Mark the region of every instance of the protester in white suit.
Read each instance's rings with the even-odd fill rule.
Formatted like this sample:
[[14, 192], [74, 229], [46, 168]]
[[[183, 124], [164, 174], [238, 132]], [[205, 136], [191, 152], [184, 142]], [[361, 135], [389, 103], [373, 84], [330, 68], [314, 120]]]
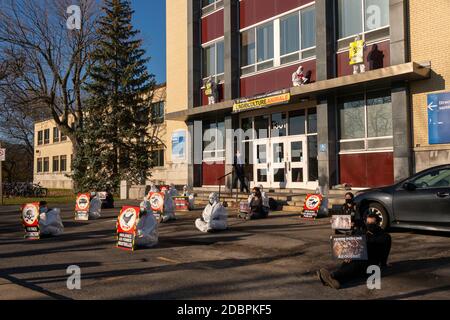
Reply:
[[137, 232], [135, 242], [136, 246], [141, 246], [150, 247], [155, 246], [158, 242], [158, 223], [155, 217], [152, 212], [150, 202], [146, 200], [140, 203], [140, 215], [139, 220], [137, 224]]
[[175, 202], [172, 196], [176, 196], [177, 192], [173, 185], [172, 184], [168, 190], [164, 188], [163, 188], [162, 192], [164, 193], [164, 207], [161, 222], [163, 223], [172, 220], [176, 220], [175, 211]]
[[209, 202], [202, 213], [202, 217], [197, 219], [195, 222], [195, 226], [202, 232], [208, 232], [216, 230], [223, 230], [227, 229], [227, 218], [228, 218], [226, 210], [220, 202], [217, 193], [211, 193], [209, 197]]
[[102, 202], [97, 193], [95, 192], [91, 192], [90, 204], [89, 211], [89, 219], [92, 220], [100, 218], [101, 214], [101, 210]]
[[60, 215], [60, 208], [49, 209], [46, 201], [40, 201], [40, 214], [39, 227], [41, 235], [48, 235], [57, 236], [61, 235], [64, 231], [64, 227]]

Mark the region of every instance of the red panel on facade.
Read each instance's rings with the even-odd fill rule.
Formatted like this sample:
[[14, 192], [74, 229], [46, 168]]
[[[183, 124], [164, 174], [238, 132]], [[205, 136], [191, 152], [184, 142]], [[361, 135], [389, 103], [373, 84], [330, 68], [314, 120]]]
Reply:
[[379, 153], [350, 154], [340, 155], [340, 183], [348, 183], [352, 185], [352, 187], [377, 187], [387, 185], [394, 183], [393, 164], [393, 152], [381, 152]]
[[209, 15], [202, 19], [202, 43], [205, 43], [220, 37], [224, 36], [224, 13], [223, 9]]
[[253, 76], [242, 78], [240, 81], [240, 97], [250, 97], [255, 95], [292, 87], [292, 74], [297, 70], [299, 65], [303, 65], [305, 75], [310, 70], [312, 71], [311, 82], [316, 80], [316, 60], [309, 60], [311, 61], [304, 62], [286, 67], [258, 74]]
[[225, 164], [223, 163], [215, 163], [217, 162], [209, 163], [205, 163], [205, 161], [202, 165], [202, 184], [205, 185], [219, 185], [219, 182], [216, 180], [221, 177], [225, 174]]
[[[337, 54], [337, 73], [339, 77], [353, 74], [353, 67], [349, 63], [349, 52], [348, 51]], [[383, 59], [383, 67], [387, 67], [390, 66], [390, 41], [385, 41], [380, 43], [376, 44], [378, 46], [378, 50], [382, 52], [384, 56]], [[369, 72], [369, 64], [367, 58], [369, 54], [374, 47], [374, 44], [366, 48], [364, 52], [364, 58], [366, 69]]]
[[244, 0], [240, 2], [240, 29], [244, 28], [278, 15], [288, 11], [302, 6], [306, 4], [314, 2], [314, 1], [309, 0]]

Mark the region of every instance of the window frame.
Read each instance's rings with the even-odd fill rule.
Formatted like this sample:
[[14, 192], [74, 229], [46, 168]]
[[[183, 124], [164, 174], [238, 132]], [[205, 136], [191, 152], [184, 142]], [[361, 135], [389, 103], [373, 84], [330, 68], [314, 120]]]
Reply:
[[[43, 159], [42, 157], [43, 161], [42, 172], [44, 173], [49, 173], [50, 171], [50, 166], [49, 157], [43, 157]], [[47, 167], [46, 165], [47, 163]]]
[[[224, 77], [225, 71], [221, 73], [217, 73], [217, 65], [218, 59], [217, 48], [219, 43], [223, 43], [224, 50], [225, 51], [224, 42], [224, 38], [223, 36], [221, 37], [213, 40], [206, 43], [202, 44], [201, 65], [201, 74], [203, 83], [205, 83], [209, 76], [205, 76], [204, 73], [204, 50], [213, 46], [214, 46], [214, 71], [212, 75], [211, 76], [214, 82], [218, 84], [220, 84], [224, 83]], [[225, 52], [222, 53], [225, 57]], [[223, 65], [224, 63], [226, 61], [223, 61]]]
[[[390, 22], [386, 25], [373, 29], [367, 31], [366, 22], [366, 0], [358, 0], [361, 4], [361, 10], [362, 18], [360, 22], [362, 23], [362, 31], [359, 33], [343, 37], [340, 36], [339, 31], [339, 24], [340, 20], [339, 9], [339, 5], [338, 0], [336, 0], [337, 15], [336, 24], [337, 22], [336, 31], [337, 35], [336, 36], [338, 44], [338, 48], [341, 47], [339, 44], [349, 42], [347, 41], [354, 38], [358, 35], [362, 35], [362, 40], [366, 40], [367, 36], [374, 33], [387, 29], [387, 32], [390, 28]], [[383, 38], [390, 38], [389, 31], [387, 37], [380, 37]], [[345, 51], [344, 49], [340, 51]], [[390, 10], [388, 13], [390, 14]], [[380, 39], [375, 39], [378, 40]], [[348, 47], [347, 50], [348, 52]]]
[[60, 131], [58, 127], [56, 126], [54, 127], [53, 128], [53, 143], [57, 143], [60, 142]]
[[[44, 145], [46, 144], [50, 144], [50, 128], [45, 129], [42, 131], [44, 131], [43, 138]], [[48, 133], [48, 137], [46, 139], [46, 133]]]
[[[225, 160], [226, 154], [226, 137], [225, 122], [216, 120], [214, 121], [208, 122], [209, 124], [208, 130], [211, 130], [211, 123], [214, 123], [215, 125], [216, 134], [214, 135], [215, 139], [212, 143], [209, 139], [208, 146], [214, 143], [214, 149], [209, 150], [205, 151], [204, 145], [202, 145], [202, 162], [220, 162]], [[220, 129], [219, 124], [223, 124], [223, 128], [224, 130], [222, 138], [223, 149], [219, 149], [220, 145], [219, 138], [218, 140]], [[202, 127], [202, 137], [204, 140], [205, 128], [206, 127]], [[223, 154], [223, 156], [218, 156], [218, 153]], [[209, 153], [209, 157], [204, 155]], [[211, 155], [214, 153], [214, 156]], [[202, 140], [205, 142], [207, 141]]]
[[[255, 75], [261, 73], [301, 63], [307, 61], [316, 59], [317, 35], [315, 35], [316, 45], [306, 48], [302, 48], [302, 13], [313, 8], [315, 15], [316, 11], [315, 2], [309, 3], [271, 18], [267, 20], [259, 22], [251, 26], [240, 29], [240, 48], [241, 52], [240, 59], [240, 77], [243, 78]], [[298, 14], [299, 42], [299, 50], [287, 54], [281, 55], [281, 19], [286, 18], [294, 14]], [[274, 58], [257, 62], [258, 52], [257, 29], [271, 23], [273, 24], [273, 46]], [[242, 63], [242, 54], [243, 50], [242, 43], [242, 34], [251, 30], [253, 30], [254, 36], [255, 50], [253, 59], [255, 63], [243, 66]], [[298, 54], [298, 58], [294, 60], [281, 63], [281, 59]], [[266, 64], [273, 60], [272, 66], [258, 70], [258, 66]], [[315, 54], [304, 56], [304, 52], [311, 52], [314, 51]]]
[[[150, 109], [152, 120], [152, 124], [160, 124], [164, 123], [165, 119], [165, 101], [158, 101], [150, 104]], [[158, 107], [158, 115], [157, 117], [155, 112], [154, 112], [156, 108], [157, 105]], [[161, 112], [161, 104], [162, 106], [162, 115]]]
[[[372, 137], [369, 137], [368, 132], [368, 110], [367, 97], [372, 93], [381, 93], [385, 91], [390, 93], [390, 97], [392, 92], [387, 89], [378, 89], [376, 90], [372, 90], [350, 95], [346, 95], [336, 98], [336, 102], [338, 114], [336, 118], [336, 125], [338, 137], [339, 154], [353, 154], [364, 153], [379, 152], [384, 151], [393, 152], [393, 144], [387, 147], [369, 147], [369, 142], [377, 140], [393, 140], [393, 131], [392, 135]], [[341, 105], [338, 99], [359, 96], [357, 95], [362, 95], [364, 100], [364, 137], [360, 138], [341, 139]], [[341, 144], [349, 142], [360, 142], [361, 140], [364, 144], [364, 149], [350, 149], [342, 150]], [[392, 113], [392, 98], [391, 100], [391, 115]]]
[[44, 158], [41, 157], [37, 158], [36, 168], [36, 172], [39, 173], [43, 173], [43, 159]]
[[[60, 159], [59, 156], [53, 156], [52, 159], [52, 172], [58, 172], [60, 171], [59, 168]], [[55, 167], [55, 160], [57, 165]]]
[[[60, 165], [59, 163], [60, 168], [60, 172], [68, 172], [67, 163], [67, 155], [62, 155], [58, 158], [60, 158]], [[64, 166], [62, 165], [64, 162]]]
[[157, 158], [157, 162], [156, 166], [154, 163], [152, 166], [152, 168], [163, 168], [165, 165], [165, 150], [163, 147], [159, 147], [151, 151], [153, 153], [152, 156], [152, 161], [154, 161], [154, 158], [153, 156], [156, 152]]
[[43, 141], [44, 141], [43, 137], [44, 135], [43, 130], [39, 130], [37, 133], [37, 145], [43, 145]]
[[214, 2], [205, 6], [201, 2], [202, 18], [214, 13], [215, 12], [220, 10], [224, 8], [224, 0], [214, 0]]

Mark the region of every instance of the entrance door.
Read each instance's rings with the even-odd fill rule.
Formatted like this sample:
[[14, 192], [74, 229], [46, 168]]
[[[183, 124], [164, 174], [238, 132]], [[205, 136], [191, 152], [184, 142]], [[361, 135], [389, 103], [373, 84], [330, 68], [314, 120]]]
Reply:
[[269, 165], [269, 172], [271, 187], [276, 188], [286, 188], [288, 180], [287, 178], [288, 172], [288, 145], [285, 137], [280, 138], [272, 138], [270, 142], [271, 157]]
[[290, 138], [286, 141], [287, 153], [287, 183], [286, 187], [291, 188], [305, 188], [307, 181], [307, 174], [308, 170], [307, 165], [307, 161], [308, 157], [307, 152], [307, 143], [306, 136], [299, 136], [301, 137]]
[[270, 161], [269, 156], [269, 139], [262, 139], [254, 142], [253, 146], [254, 146], [253, 152], [254, 156], [254, 187], [260, 184], [264, 187], [270, 187], [269, 174]]

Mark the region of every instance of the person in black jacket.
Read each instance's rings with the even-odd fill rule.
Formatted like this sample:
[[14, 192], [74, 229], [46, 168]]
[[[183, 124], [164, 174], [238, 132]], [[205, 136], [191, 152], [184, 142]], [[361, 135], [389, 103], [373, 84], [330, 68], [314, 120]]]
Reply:
[[240, 153], [238, 149], [235, 155], [233, 164], [234, 168], [234, 176], [233, 187], [236, 186], [238, 179], [240, 182], [240, 192], [242, 192], [245, 190], [246, 193], [249, 193], [249, 189], [246, 183], [245, 178], [245, 169], [244, 162]]
[[382, 268], [387, 267], [387, 262], [391, 247], [391, 236], [379, 226], [380, 219], [378, 215], [373, 212], [366, 217], [366, 225], [358, 230], [355, 230], [354, 235], [360, 235], [365, 234], [367, 241], [367, 248], [368, 260], [363, 261], [359, 260], [345, 260], [337, 270], [333, 272], [331, 272], [323, 268], [317, 271], [317, 276], [322, 283], [336, 289], [340, 289], [341, 283], [366, 275], [367, 267], [371, 265], [376, 265]]

